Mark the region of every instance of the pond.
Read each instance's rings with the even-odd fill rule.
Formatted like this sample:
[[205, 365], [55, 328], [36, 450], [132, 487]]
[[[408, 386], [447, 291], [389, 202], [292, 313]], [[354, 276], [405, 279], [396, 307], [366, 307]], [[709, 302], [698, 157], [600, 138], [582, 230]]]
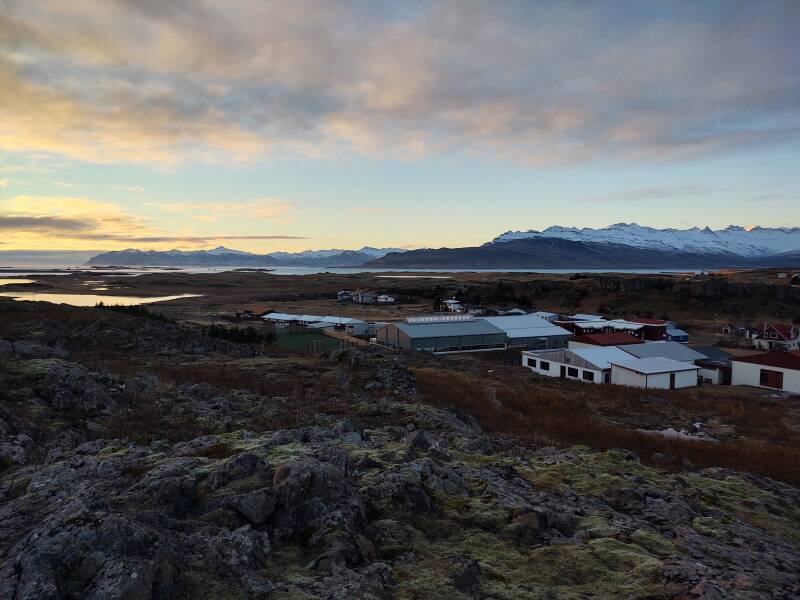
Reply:
[[30, 279], [10, 278], [0, 278], [0, 286], [6, 285], [23, 284], [28, 284], [35, 283], [35, 280]]
[[0, 296], [11, 297], [17, 300], [26, 301], [42, 301], [57, 304], [65, 304], [83, 307], [92, 307], [101, 302], [106, 305], [139, 305], [192, 297], [199, 297], [199, 294], [188, 294], [153, 297], [125, 296], [82, 294], [67, 294], [36, 292], [9, 292], [0, 294]]

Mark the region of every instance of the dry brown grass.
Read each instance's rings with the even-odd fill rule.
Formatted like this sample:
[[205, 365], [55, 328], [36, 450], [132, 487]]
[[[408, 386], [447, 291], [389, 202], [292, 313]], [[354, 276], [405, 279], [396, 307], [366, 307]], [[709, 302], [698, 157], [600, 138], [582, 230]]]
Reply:
[[[641, 392], [615, 386], [584, 386], [585, 394], [553, 393], [552, 388], [529, 385], [457, 371], [417, 368], [415, 372], [420, 389], [422, 402], [434, 405], [459, 408], [473, 415], [487, 431], [515, 437], [533, 444], [564, 446], [581, 444], [600, 449], [621, 448], [635, 452], [645, 463], [658, 453], [686, 459], [698, 467], [725, 467], [764, 475], [796, 485], [800, 483], [800, 446], [749, 440], [729, 443], [719, 443], [669, 438], [618, 425], [594, 415], [586, 394], [613, 394], [634, 399]], [[739, 418], [746, 418], [746, 409], [736, 406], [733, 412], [744, 410]], [[758, 418], [768, 418], [772, 412], [767, 411]]]

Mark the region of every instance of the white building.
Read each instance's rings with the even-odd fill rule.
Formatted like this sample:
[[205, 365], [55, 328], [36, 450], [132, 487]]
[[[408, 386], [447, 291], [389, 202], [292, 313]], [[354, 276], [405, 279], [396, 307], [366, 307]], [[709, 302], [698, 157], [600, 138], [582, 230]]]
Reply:
[[800, 393], [800, 351], [795, 350], [786, 352], [770, 352], [761, 354], [731, 358], [732, 371], [731, 380], [732, 385], [746, 385], [796, 393]]
[[377, 296], [377, 303], [380, 304], [392, 304], [395, 302], [395, 298], [389, 295], [383, 294]]
[[615, 347], [586, 347], [588, 348], [566, 349], [540, 352], [522, 351], [522, 365], [541, 375], [589, 382], [598, 384], [609, 383], [611, 379], [611, 361], [626, 361], [632, 359], [631, 355]]
[[463, 312], [464, 308], [462, 303], [458, 300], [454, 299], [449, 299], [442, 302], [442, 310], [448, 312], [459, 313]]
[[481, 319], [502, 330], [507, 336], [507, 343], [509, 348], [543, 349], [564, 348], [572, 333], [552, 323], [530, 314], [516, 315], [490, 317], [482, 317]]
[[698, 386], [698, 375], [699, 367], [693, 364], [662, 357], [650, 357], [616, 362], [612, 360], [611, 367], [611, 384], [652, 389], [672, 389]]
[[535, 311], [532, 315], [547, 321], [552, 322], [557, 320], [559, 316], [557, 313], [550, 312], [546, 311]]

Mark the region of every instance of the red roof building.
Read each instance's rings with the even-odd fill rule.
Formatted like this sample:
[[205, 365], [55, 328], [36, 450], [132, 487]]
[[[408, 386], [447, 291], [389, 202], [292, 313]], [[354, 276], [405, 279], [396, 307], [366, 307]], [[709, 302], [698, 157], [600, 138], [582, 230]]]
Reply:
[[731, 358], [732, 370], [732, 385], [748, 385], [765, 388], [800, 393], [800, 350], [781, 352], [772, 352]]
[[575, 344], [581, 345], [604, 346], [602, 347], [645, 343], [640, 339], [630, 334], [622, 332], [610, 332], [608, 333], [586, 334], [576, 336], [570, 343], [570, 345]]
[[800, 349], [800, 328], [793, 325], [775, 324], [767, 324], [765, 323], [763, 327], [753, 338], [753, 344], [755, 348], [763, 350], [795, 350]]
[[759, 354], [735, 357], [731, 357], [731, 362], [741, 362], [787, 369], [791, 369], [800, 370], [800, 351], [796, 350], [795, 351], [779, 352], [770, 352]]

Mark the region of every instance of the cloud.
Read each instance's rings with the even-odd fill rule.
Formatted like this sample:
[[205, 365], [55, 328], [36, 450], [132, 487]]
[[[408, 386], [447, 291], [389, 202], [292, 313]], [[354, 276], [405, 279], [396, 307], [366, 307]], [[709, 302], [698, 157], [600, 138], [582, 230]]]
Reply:
[[83, 184], [67, 182], [63, 181], [56, 181], [52, 184], [56, 187], [64, 188], [69, 189], [75, 189], [79, 188], [84, 187]]
[[45, 232], [49, 233], [56, 232], [79, 232], [88, 230], [90, 227], [84, 220], [76, 219], [52, 217], [8, 216], [0, 215], [0, 231], [5, 233], [17, 231], [32, 232]]
[[218, 233], [199, 236], [188, 229], [175, 232], [167, 232], [157, 227], [149, 220], [125, 210], [117, 204], [76, 197], [58, 197], [28, 196], [22, 195], [0, 201], [0, 231], [5, 245], [19, 249], [82, 249], [103, 242], [115, 248], [127, 247], [133, 244], [152, 244], [163, 248], [162, 244], [180, 244], [193, 247], [228, 241], [302, 240], [309, 239], [303, 236], [275, 234], [245, 235]]
[[664, 185], [629, 189], [605, 194], [581, 198], [578, 202], [589, 203], [634, 202], [660, 200], [674, 198], [696, 198], [705, 197], [713, 194], [730, 191], [731, 188], [696, 185]]
[[107, 187], [114, 190], [130, 192], [131, 193], [144, 193], [145, 190], [144, 187], [136, 185], [132, 186], [121, 185], [117, 184], [108, 184]]
[[470, 0], [437, 0], [406, 3], [306, 0], [289, 3], [267, 3], [254, 0], [179, 0], [172, 2], [109, 0], [92, 2], [5, 0], [0, 27], [0, 149], [30, 152], [46, 151], [95, 162], [235, 161], [298, 156], [317, 158], [369, 157], [408, 160], [451, 152], [526, 163], [571, 163], [593, 160], [676, 160], [786, 143], [800, 137], [800, 4], [791, 0], [711, 3], [679, 2], [642, 4], [636, 0], [608, 3], [510, 1], [494, 5]]
[[5, 178], [7, 179], [0, 179], [0, 188], [4, 188], [8, 186], [8, 185], [12, 183], [12, 180]]
[[213, 222], [226, 217], [233, 217], [263, 220], [281, 223], [291, 222], [290, 213], [293, 205], [280, 198], [262, 198], [246, 202], [190, 202], [170, 203], [161, 205], [162, 210], [171, 213], [184, 214], [195, 220], [203, 222]]

